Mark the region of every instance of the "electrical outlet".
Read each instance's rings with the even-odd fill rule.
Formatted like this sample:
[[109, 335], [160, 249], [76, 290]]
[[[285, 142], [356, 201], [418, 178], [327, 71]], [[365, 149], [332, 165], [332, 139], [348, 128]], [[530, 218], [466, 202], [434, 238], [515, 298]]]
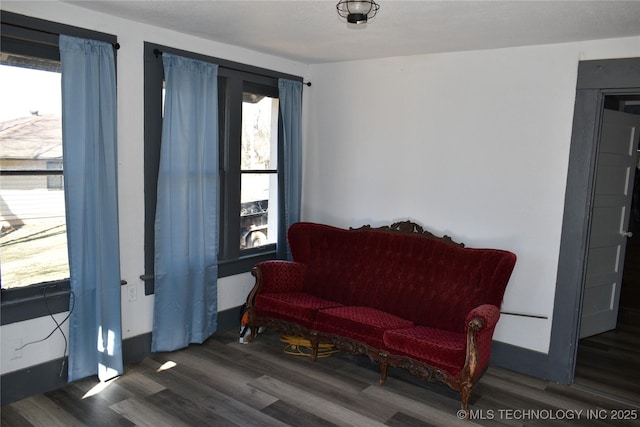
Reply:
[[137, 289], [135, 285], [133, 284], [131, 285], [129, 285], [127, 290], [128, 294], [128, 300], [129, 302], [133, 302], [137, 300]]
[[13, 349], [12, 357], [11, 358], [12, 360], [20, 358], [23, 356], [22, 340], [23, 339], [19, 338], [18, 339], [14, 339], [10, 341], [11, 348]]

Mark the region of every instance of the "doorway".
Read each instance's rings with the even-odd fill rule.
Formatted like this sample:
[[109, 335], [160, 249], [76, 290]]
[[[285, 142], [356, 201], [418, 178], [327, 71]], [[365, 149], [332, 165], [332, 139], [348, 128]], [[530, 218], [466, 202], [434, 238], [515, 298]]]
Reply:
[[[609, 327], [604, 326], [599, 329], [600, 333], [584, 333], [584, 321], [582, 332], [586, 337], [579, 340], [577, 351], [574, 382], [576, 386], [586, 388], [615, 397], [623, 401], [637, 402], [640, 395], [640, 213], [640, 161], [636, 158], [627, 183], [632, 189], [631, 202], [627, 228], [629, 236], [625, 239], [624, 262], [621, 266], [622, 272], [621, 288], [614, 305], [617, 322]], [[627, 95], [610, 95], [604, 97], [604, 109], [640, 116], [640, 93]], [[586, 286], [589, 286], [589, 276], [591, 256], [586, 267], [587, 274]], [[583, 315], [588, 311], [586, 297], [582, 307]], [[586, 288], [584, 294], [588, 293]]]
[[542, 361], [545, 378], [565, 384], [574, 383], [581, 322], [583, 290], [587, 263], [586, 255], [588, 251], [591, 205], [594, 192], [594, 174], [598, 152], [598, 145], [605, 97], [609, 95], [640, 95], [640, 57], [632, 58], [581, 61], [578, 65], [578, 70], [573, 125], [570, 149], [557, 277], [549, 351]]

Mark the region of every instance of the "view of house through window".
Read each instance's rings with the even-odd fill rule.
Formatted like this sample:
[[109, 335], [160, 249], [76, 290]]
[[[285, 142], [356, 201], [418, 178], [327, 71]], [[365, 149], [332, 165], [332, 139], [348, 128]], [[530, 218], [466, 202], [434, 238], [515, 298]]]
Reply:
[[[269, 243], [276, 243], [278, 235], [277, 223], [278, 217], [278, 173], [277, 169], [278, 127], [278, 99], [252, 93], [244, 92], [242, 107], [241, 187], [241, 224], [240, 249], [262, 246]], [[273, 211], [273, 215], [268, 214]]]
[[62, 167], [61, 79], [59, 62], [2, 53], [0, 69], [0, 154], [0, 221], [1, 225], [0, 248], [0, 264], [2, 288], [13, 288], [51, 281], [67, 279], [69, 276]]

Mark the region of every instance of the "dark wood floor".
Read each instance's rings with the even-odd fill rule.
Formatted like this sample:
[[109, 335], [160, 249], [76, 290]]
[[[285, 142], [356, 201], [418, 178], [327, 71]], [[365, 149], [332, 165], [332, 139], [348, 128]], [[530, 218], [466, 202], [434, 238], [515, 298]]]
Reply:
[[628, 240], [621, 292], [620, 306], [617, 326], [614, 330], [581, 340], [579, 344], [576, 362], [575, 382], [577, 386], [594, 389], [625, 399], [640, 401], [640, 232], [636, 232], [634, 236]]
[[283, 354], [283, 345], [275, 333], [264, 332], [255, 344], [239, 344], [235, 333], [215, 336], [202, 345], [194, 345], [184, 350], [155, 356], [127, 368], [123, 376], [103, 386], [93, 379], [77, 382], [55, 391], [25, 399], [2, 407], [1, 420], [2, 426], [176, 426], [417, 426], [486, 425], [537, 426], [570, 425], [583, 426], [640, 425], [638, 420], [611, 420], [614, 415], [640, 417], [640, 399], [638, 395], [623, 398], [595, 393], [577, 386], [558, 385], [491, 366], [478, 384], [472, 397], [473, 421], [459, 421], [456, 414], [459, 408], [458, 396], [446, 387], [422, 382], [400, 370], [392, 369], [385, 387], [378, 386], [378, 369], [365, 357], [338, 353], [313, 363], [308, 358]]
[[640, 309], [622, 306], [620, 310], [616, 329], [581, 340], [578, 349], [575, 377], [575, 384], [583, 387], [596, 389], [620, 398], [640, 402]]

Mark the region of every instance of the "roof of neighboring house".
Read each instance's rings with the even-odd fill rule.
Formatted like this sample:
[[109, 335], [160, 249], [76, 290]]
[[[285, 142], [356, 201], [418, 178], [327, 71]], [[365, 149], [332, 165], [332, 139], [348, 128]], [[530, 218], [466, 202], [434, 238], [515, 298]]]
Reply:
[[0, 122], [0, 159], [62, 159], [62, 126], [61, 115], [39, 115], [35, 113], [30, 116]]

